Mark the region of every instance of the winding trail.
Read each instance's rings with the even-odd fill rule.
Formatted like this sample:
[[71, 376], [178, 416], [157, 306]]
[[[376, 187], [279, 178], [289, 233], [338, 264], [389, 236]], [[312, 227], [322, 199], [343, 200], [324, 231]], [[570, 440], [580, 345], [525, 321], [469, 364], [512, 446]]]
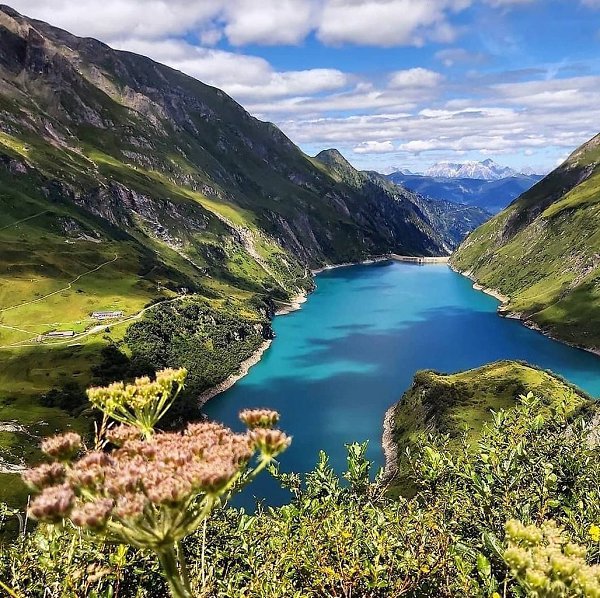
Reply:
[[[65, 340], [61, 341], [46, 342], [43, 346], [49, 346], [70, 345], [83, 338], [102, 331], [108, 327], [113, 327], [127, 323], [131, 321], [140, 319], [146, 313], [160, 306], [180, 300], [184, 295], [178, 295], [175, 297], [164, 301], [160, 301], [144, 308], [135, 314], [119, 320], [109, 321], [103, 324], [99, 324], [84, 332], [73, 336]], [[22, 347], [39, 347], [41, 343], [29, 341], [21, 341], [7, 345], [0, 346], [0, 350], [4, 349]]]
[[1, 324], [0, 323], [0, 327], [28, 334], [31, 334], [32, 332], [33, 331], [24, 330], [24, 329], [9, 325]]
[[3, 227], [0, 227], [0, 231], [10, 228], [16, 225], [40, 216], [46, 213], [50, 212], [50, 210], [45, 210], [40, 212], [12, 223]]
[[103, 263], [98, 266], [79, 275], [74, 279], [68, 283], [66, 287], [59, 289], [41, 297], [22, 303], [0, 309], [0, 313], [4, 313], [11, 310], [42, 301], [52, 296], [70, 289], [72, 288], [73, 284], [85, 276], [97, 271], [103, 267], [118, 260], [119, 258], [118, 254], [115, 254], [114, 258]]

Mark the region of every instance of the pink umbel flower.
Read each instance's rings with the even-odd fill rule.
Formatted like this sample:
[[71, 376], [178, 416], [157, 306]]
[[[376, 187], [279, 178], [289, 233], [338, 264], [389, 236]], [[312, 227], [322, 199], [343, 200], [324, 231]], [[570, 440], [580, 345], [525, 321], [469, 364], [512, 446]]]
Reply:
[[267, 409], [247, 409], [240, 412], [239, 416], [241, 421], [249, 428], [253, 429], [258, 427], [263, 428], [271, 428], [279, 422], [279, 414], [275, 411]]
[[[173, 596], [188, 598], [191, 594], [186, 575], [178, 574], [185, 565], [180, 551], [173, 548], [179, 541], [194, 531], [210, 514], [213, 508], [249, 482], [290, 444], [291, 439], [283, 432], [272, 428], [279, 420], [278, 412], [266, 409], [242, 411], [239, 418], [250, 428], [241, 435], [220, 424], [212, 422], [190, 423], [182, 432], [158, 432], [153, 428], [184, 384], [185, 370], [165, 370], [156, 374], [155, 380], [140, 377], [131, 385], [117, 383], [88, 391], [89, 400], [122, 424], [108, 429], [106, 439], [114, 449], [89, 451], [74, 460], [82, 445], [81, 438], [73, 432], [51, 438], [42, 442], [42, 450], [56, 462], [41, 465], [24, 473], [23, 478], [35, 492], [42, 492], [31, 502], [30, 515], [42, 521], [55, 523], [68, 518], [76, 526], [97, 535], [102, 539], [153, 550], [159, 558]], [[255, 455], [256, 465], [250, 466]]]
[[44, 440], [41, 444], [41, 449], [45, 454], [58, 460], [68, 460], [75, 456], [81, 448], [82, 444], [82, 440], [79, 434], [72, 432], [67, 433], [51, 437]]

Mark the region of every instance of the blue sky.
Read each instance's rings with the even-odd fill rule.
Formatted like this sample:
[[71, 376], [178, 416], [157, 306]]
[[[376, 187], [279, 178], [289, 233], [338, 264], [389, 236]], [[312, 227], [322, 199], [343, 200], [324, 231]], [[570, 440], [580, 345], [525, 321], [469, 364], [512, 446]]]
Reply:
[[337, 147], [357, 167], [388, 171], [397, 166], [419, 171], [440, 160], [465, 161], [491, 157], [502, 164], [548, 171], [600, 129], [600, 0], [69, 0], [14, 0], [11, 6], [25, 14], [50, 22], [80, 35], [93, 36], [118, 48], [142, 53], [225, 90], [257, 117], [274, 122], [310, 155], [329, 147]]

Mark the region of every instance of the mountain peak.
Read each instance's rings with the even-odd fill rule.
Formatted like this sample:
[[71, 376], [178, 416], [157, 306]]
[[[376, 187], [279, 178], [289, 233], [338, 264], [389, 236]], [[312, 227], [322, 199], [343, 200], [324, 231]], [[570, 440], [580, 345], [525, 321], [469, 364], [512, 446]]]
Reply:
[[332, 166], [342, 166], [348, 168], [353, 168], [343, 155], [337, 149], [333, 148], [329, 148], [321, 151], [314, 157], [322, 163]]
[[438, 162], [425, 171], [426, 176], [442, 178], [464, 178], [486, 180], [498, 180], [510, 177], [516, 176], [520, 173], [509, 167], [504, 167], [499, 165], [489, 158], [482, 161], [469, 161], [462, 163], [454, 163], [446, 161]]

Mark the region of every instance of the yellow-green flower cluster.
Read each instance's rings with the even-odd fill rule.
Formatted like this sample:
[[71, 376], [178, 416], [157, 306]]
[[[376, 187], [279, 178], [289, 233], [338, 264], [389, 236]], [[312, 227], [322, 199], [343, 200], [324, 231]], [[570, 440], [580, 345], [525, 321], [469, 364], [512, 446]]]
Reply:
[[507, 549], [504, 553], [504, 559], [517, 579], [530, 595], [539, 598], [557, 598], [565, 596], [583, 596], [591, 598], [600, 598], [600, 566], [591, 566], [586, 564], [586, 548], [569, 541], [564, 532], [554, 521], [548, 521], [540, 527], [532, 525], [525, 526], [518, 521], [512, 520], [506, 523]]
[[126, 384], [122, 382], [115, 382], [105, 387], [94, 387], [87, 390], [87, 395], [91, 403], [112, 418], [122, 423], [136, 427], [145, 435], [150, 435], [156, 424], [169, 408], [182, 388], [188, 371], [182, 368], [180, 369], [165, 369], [157, 373], [155, 380], [145, 377], [138, 378], [131, 384]]

